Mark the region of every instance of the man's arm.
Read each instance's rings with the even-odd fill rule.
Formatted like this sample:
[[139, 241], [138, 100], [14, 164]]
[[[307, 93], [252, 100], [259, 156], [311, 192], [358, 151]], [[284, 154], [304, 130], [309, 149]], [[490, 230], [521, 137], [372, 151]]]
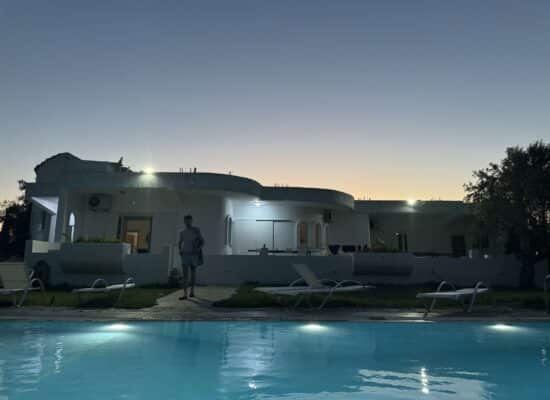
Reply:
[[201, 232], [199, 228], [196, 228], [196, 232], [199, 245], [198, 247], [201, 248], [204, 246], [205, 242], [204, 237], [203, 237]]

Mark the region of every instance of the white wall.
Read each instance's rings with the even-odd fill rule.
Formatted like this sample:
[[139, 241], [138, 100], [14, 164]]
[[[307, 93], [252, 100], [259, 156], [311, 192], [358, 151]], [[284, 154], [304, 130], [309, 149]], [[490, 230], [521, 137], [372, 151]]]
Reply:
[[471, 228], [466, 219], [455, 214], [451, 213], [409, 213], [386, 212], [382, 213], [371, 213], [370, 216], [372, 222], [371, 237], [374, 246], [377, 238], [383, 240], [388, 248], [397, 249], [398, 244], [395, 239], [396, 232], [407, 233], [408, 250], [412, 252], [445, 253], [450, 254], [452, 249], [451, 244], [451, 235], [464, 235], [466, 240], [466, 248], [469, 249], [472, 245], [470, 230]]
[[419, 284], [447, 280], [459, 286], [471, 286], [480, 281], [492, 286], [515, 287], [519, 285], [520, 264], [515, 256], [504, 255], [488, 258], [476, 258], [439, 256], [435, 257], [417, 257], [409, 253], [355, 253], [354, 258], [354, 272], [355, 276], [376, 284]]
[[201, 232], [205, 239], [204, 254], [226, 254], [227, 250], [225, 244], [225, 216], [231, 212], [231, 207], [230, 202], [220, 195], [204, 195], [198, 194], [187, 194], [182, 197], [183, 202], [180, 210], [177, 231], [178, 232], [184, 229], [183, 217], [187, 214], [193, 215], [194, 225], [200, 228]]
[[328, 244], [349, 245], [359, 245], [364, 246], [366, 243], [370, 248], [370, 222], [369, 215], [365, 213], [360, 213], [352, 211], [338, 211], [333, 213], [333, 219], [328, 228]]
[[339, 256], [264, 256], [255, 255], [247, 256], [243, 255], [225, 256], [205, 256], [205, 264], [197, 270], [197, 280], [199, 284], [216, 285], [238, 285], [248, 282], [258, 282], [264, 285], [283, 285], [288, 284], [299, 277], [292, 267], [293, 263], [305, 263], [316, 273], [323, 278], [337, 280], [350, 279], [352, 275], [352, 257], [347, 255]]
[[81, 194], [74, 198], [69, 205], [68, 210], [75, 213], [76, 222], [75, 237], [115, 239], [117, 235], [119, 216], [152, 216], [151, 253], [159, 253], [165, 245], [175, 246], [178, 240], [179, 232], [184, 229], [183, 219], [186, 214], [193, 214], [195, 225], [200, 228], [206, 240], [205, 253], [210, 254], [227, 254], [229, 250], [225, 245], [225, 216], [232, 213], [232, 207], [230, 199], [225, 198], [220, 195], [193, 193], [181, 195], [176, 192], [167, 190], [131, 190], [120, 193], [112, 194], [112, 207], [109, 212], [91, 211], [87, 205], [89, 194]]

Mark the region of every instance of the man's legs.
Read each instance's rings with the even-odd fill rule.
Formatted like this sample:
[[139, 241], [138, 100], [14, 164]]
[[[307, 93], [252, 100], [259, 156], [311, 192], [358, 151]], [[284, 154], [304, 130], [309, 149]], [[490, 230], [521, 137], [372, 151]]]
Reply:
[[190, 271], [190, 283], [189, 281], [190, 289], [190, 297], [194, 297], [194, 290], [196, 279], [196, 267], [192, 265], [192, 266], [189, 267]]
[[182, 282], [182, 286], [184, 291], [184, 295], [180, 298], [180, 300], [188, 298], [187, 297], [188, 284], [189, 274], [189, 266], [183, 262], [182, 263], [182, 276], [183, 274]]

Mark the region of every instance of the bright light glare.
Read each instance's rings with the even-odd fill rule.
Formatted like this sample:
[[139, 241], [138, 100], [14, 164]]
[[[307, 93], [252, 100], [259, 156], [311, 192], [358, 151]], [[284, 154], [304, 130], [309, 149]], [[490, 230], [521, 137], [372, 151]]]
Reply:
[[249, 382], [251, 383], [248, 383], [248, 387], [253, 390], [257, 389], [257, 385], [253, 382]]
[[300, 326], [300, 329], [305, 331], [312, 332], [318, 332], [325, 331], [329, 328], [328, 327], [315, 323], [310, 323]]
[[263, 203], [259, 200], [255, 200], [254, 203], [254, 204], [256, 207], [260, 207], [262, 204]]
[[520, 331], [523, 329], [522, 328], [515, 326], [499, 323], [492, 325], [489, 328], [493, 330], [501, 331], [514, 332]]
[[412, 206], [416, 205], [417, 201], [416, 199], [411, 199], [413, 198], [407, 200], [407, 204], [410, 206]]
[[107, 326], [106, 327], [107, 330], [114, 331], [125, 331], [131, 329], [131, 328], [129, 325], [121, 323], [115, 323]]
[[421, 379], [420, 379], [422, 387], [421, 390], [423, 394], [429, 394], [430, 392], [429, 387], [429, 383], [428, 376], [426, 370], [426, 368], [422, 367], [420, 373]]
[[143, 172], [148, 175], [153, 175], [155, 172], [154, 168], [149, 166], [144, 168]]

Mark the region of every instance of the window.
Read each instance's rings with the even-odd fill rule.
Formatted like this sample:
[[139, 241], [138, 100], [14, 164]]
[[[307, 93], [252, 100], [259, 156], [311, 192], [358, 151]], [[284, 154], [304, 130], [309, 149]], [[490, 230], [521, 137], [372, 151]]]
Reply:
[[397, 238], [397, 247], [398, 251], [403, 252], [408, 252], [408, 240], [407, 233], [399, 232], [396, 234]]
[[69, 229], [69, 239], [71, 243], [74, 242], [75, 226], [75, 217], [74, 213], [71, 212], [69, 216], [69, 223], [68, 221]]
[[150, 252], [151, 247], [152, 217], [121, 217], [120, 229], [120, 233], [119, 237], [122, 242], [128, 243], [131, 245], [132, 253], [146, 253]]
[[322, 246], [322, 228], [320, 223], [317, 223], [315, 226], [315, 248], [320, 249]]
[[225, 219], [225, 245], [231, 247], [232, 245], [232, 220], [231, 216], [227, 215]]
[[305, 222], [300, 222], [298, 225], [298, 246], [299, 248], [303, 248], [308, 246], [308, 224]]
[[466, 255], [466, 249], [465, 236], [463, 235], [455, 235], [451, 236], [451, 245], [452, 253], [453, 257], [462, 257]]

